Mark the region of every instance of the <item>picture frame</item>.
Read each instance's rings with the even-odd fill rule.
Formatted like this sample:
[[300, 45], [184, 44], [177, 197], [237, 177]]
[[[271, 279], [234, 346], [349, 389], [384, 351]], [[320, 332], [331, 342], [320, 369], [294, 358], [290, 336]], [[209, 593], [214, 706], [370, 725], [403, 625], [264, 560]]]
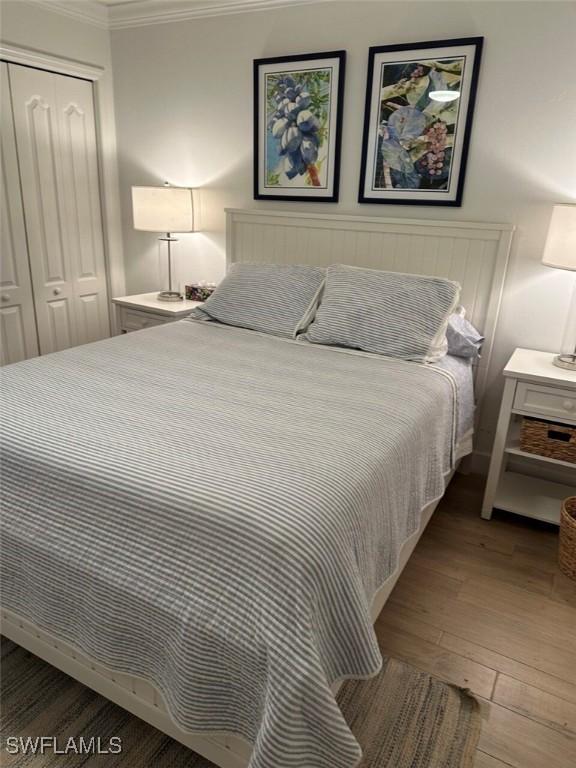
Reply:
[[359, 194], [359, 203], [461, 206], [484, 37], [463, 38], [370, 47], [369, 52]]
[[254, 198], [304, 202], [337, 202], [339, 198], [340, 167], [346, 51], [336, 51], [258, 59], [254, 63]]

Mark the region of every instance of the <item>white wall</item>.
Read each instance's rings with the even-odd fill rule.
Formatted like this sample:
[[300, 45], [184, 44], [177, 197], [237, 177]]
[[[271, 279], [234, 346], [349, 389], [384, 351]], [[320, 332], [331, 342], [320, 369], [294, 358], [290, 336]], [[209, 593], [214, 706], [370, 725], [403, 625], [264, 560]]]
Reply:
[[[180, 279], [219, 279], [224, 269], [224, 206], [255, 206], [252, 196], [252, 60], [258, 57], [344, 48], [348, 51], [340, 203], [320, 205], [325, 210], [373, 215], [511, 222], [517, 227], [491, 376], [490, 392], [480, 449], [488, 451], [501, 387], [499, 373], [515, 345], [554, 351], [559, 345], [573, 276], [540, 266], [540, 259], [552, 203], [576, 200], [576, 81], [572, 76], [576, 32], [576, 4], [548, 2], [364, 2], [359, 0], [204, 19], [114, 31], [112, 39], [128, 291], [154, 290], [159, 284], [159, 256], [153, 236], [131, 230], [130, 185], [162, 182], [203, 187], [205, 233], [183, 236], [177, 260]], [[486, 37], [463, 204], [461, 209], [365, 205], [356, 203], [368, 49], [370, 45], [471, 36]], [[261, 206], [306, 209], [305, 203], [257, 203]]]
[[62, 58], [103, 68], [104, 73], [94, 86], [97, 90], [96, 109], [104, 202], [105, 242], [111, 290], [116, 295], [124, 294], [125, 288], [116, 147], [116, 134], [110, 36], [107, 29], [66, 16], [23, 0], [0, 0], [0, 36], [3, 44], [24, 48]]

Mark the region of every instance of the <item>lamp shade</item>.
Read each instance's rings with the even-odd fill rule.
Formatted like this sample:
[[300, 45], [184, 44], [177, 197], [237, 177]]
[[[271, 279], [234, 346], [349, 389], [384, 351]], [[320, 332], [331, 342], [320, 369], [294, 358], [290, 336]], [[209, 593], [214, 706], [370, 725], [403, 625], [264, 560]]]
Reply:
[[193, 189], [166, 186], [162, 187], [138, 187], [132, 187], [132, 196], [134, 229], [143, 231], [176, 233], [183, 232], [194, 232], [194, 226]]
[[546, 240], [544, 252], [542, 259], [543, 264], [560, 269], [576, 271], [576, 205], [560, 204], [554, 206]]

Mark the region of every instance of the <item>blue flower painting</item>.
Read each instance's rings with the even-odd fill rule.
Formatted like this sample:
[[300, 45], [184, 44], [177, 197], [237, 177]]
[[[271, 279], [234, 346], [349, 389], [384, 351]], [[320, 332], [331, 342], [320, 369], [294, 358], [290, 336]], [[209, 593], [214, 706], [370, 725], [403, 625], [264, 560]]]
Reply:
[[333, 52], [259, 59], [254, 62], [255, 102], [254, 136], [255, 140], [254, 193], [256, 199], [266, 198], [300, 200], [338, 201], [339, 166], [345, 61], [345, 51]]
[[266, 74], [267, 133], [266, 138], [266, 178], [268, 186], [297, 186], [327, 187], [327, 135], [329, 130], [331, 81], [332, 71], [328, 69], [319, 69]]
[[465, 38], [460, 39], [374, 47], [370, 48], [359, 201], [405, 204], [461, 205], [483, 38]]

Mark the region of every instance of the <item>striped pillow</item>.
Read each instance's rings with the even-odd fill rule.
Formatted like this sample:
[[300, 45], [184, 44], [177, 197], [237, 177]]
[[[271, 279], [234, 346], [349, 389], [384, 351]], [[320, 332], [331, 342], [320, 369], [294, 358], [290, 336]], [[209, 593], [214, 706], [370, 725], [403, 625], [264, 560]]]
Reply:
[[422, 362], [433, 362], [446, 354], [446, 328], [449, 315], [457, 305], [460, 289], [458, 284], [445, 279], [351, 267], [342, 265], [328, 267], [322, 299], [314, 320], [302, 338], [314, 343], [345, 346], [393, 357]]
[[226, 276], [206, 302], [192, 313], [191, 317], [197, 319], [213, 319], [225, 324], [254, 330], [278, 336], [293, 337], [309, 323], [314, 309], [316, 300], [325, 277], [325, 268], [302, 265], [286, 265], [235, 263], [231, 267]]

